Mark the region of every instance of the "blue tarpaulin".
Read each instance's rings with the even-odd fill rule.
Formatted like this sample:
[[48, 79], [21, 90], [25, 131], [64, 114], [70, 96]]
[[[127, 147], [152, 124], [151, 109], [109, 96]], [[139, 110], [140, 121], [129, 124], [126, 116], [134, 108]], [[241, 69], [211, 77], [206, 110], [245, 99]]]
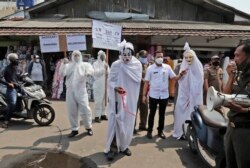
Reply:
[[17, 8], [20, 9], [21, 7], [26, 8], [28, 8], [34, 6], [34, 1], [36, 0], [17, 0], [16, 3]]

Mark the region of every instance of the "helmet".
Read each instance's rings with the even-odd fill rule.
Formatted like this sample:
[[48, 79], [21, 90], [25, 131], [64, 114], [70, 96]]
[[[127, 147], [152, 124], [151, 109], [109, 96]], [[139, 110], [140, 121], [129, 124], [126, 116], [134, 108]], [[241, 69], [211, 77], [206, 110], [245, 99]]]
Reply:
[[16, 62], [14, 61], [18, 60], [18, 55], [15, 53], [10, 53], [9, 55], [8, 53], [7, 59], [11, 62]]

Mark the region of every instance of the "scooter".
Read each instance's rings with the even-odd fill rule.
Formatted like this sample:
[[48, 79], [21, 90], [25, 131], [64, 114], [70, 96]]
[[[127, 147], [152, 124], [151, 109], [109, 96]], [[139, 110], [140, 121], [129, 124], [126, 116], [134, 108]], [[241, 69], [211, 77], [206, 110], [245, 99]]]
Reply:
[[186, 121], [187, 126], [184, 130], [185, 135], [188, 141], [189, 147], [193, 153], [198, 154], [207, 165], [212, 168], [215, 167], [226, 167], [224, 148], [223, 135], [225, 134], [228, 123], [228, 120], [219, 112], [215, 110], [209, 111], [206, 106], [201, 105], [195, 107], [193, 112], [191, 114], [191, 120]]
[[[15, 85], [19, 86], [18, 87], [17, 91], [18, 93], [17, 98], [16, 109], [14, 113], [13, 114], [13, 118], [34, 119], [36, 123], [40, 125], [41, 126], [47, 126], [51, 124], [54, 121], [55, 117], [55, 112], [53, 108], [50, 106], [51, 102], [50, 101], [46, 99], [46, 97], [45, 93], [40, 85], [36, 85], [28, 76], [27, 74], [26, 74], [22, 76], [22, 82]], [[2, 85], [0, 87], [0, 117], [3, 117], [8, 108], [8, 104], [7, 103], [5, 94], [7, 89], [6, 86]]]

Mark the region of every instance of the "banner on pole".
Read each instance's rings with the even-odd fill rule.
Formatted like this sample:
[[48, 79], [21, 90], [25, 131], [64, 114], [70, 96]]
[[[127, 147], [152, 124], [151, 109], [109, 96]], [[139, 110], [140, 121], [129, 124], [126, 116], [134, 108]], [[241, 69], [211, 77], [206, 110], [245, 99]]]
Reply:
[[68, 34], [66, 35], [67, 47], [67, 51], [82, 50], [86, 50], [86, 36], [82, 34]]
[[55, 52], [59, 52], [60, 50], [59, 43], [59, 39], [58, 35], [47, 35], [45, 36], [39, 36], [40, 44], [41, 51], [42, 53]]
[[101, 48], [114, 50], [118, 50], [118, 43], [122, 42], [121, 41], [121, 39], [122, 27], [118, 25], [108, 23], [95, 20], [93, 20], [92, 25], [92, 31], [93, 47], [96, 48]]

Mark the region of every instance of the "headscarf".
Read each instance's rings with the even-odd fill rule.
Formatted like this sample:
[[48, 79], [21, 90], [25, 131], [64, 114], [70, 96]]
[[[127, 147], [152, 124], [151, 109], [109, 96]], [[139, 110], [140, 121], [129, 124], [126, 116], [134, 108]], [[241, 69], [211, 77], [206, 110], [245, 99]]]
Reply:
[[132, 43], [128, 42], [124, 39], [121, 43], [118, 43], [119, 53], [120, 56], [119, 56], [121, 60], [125, 63], [130, 63], [133, 55], [134, 49], [134, 47]]

